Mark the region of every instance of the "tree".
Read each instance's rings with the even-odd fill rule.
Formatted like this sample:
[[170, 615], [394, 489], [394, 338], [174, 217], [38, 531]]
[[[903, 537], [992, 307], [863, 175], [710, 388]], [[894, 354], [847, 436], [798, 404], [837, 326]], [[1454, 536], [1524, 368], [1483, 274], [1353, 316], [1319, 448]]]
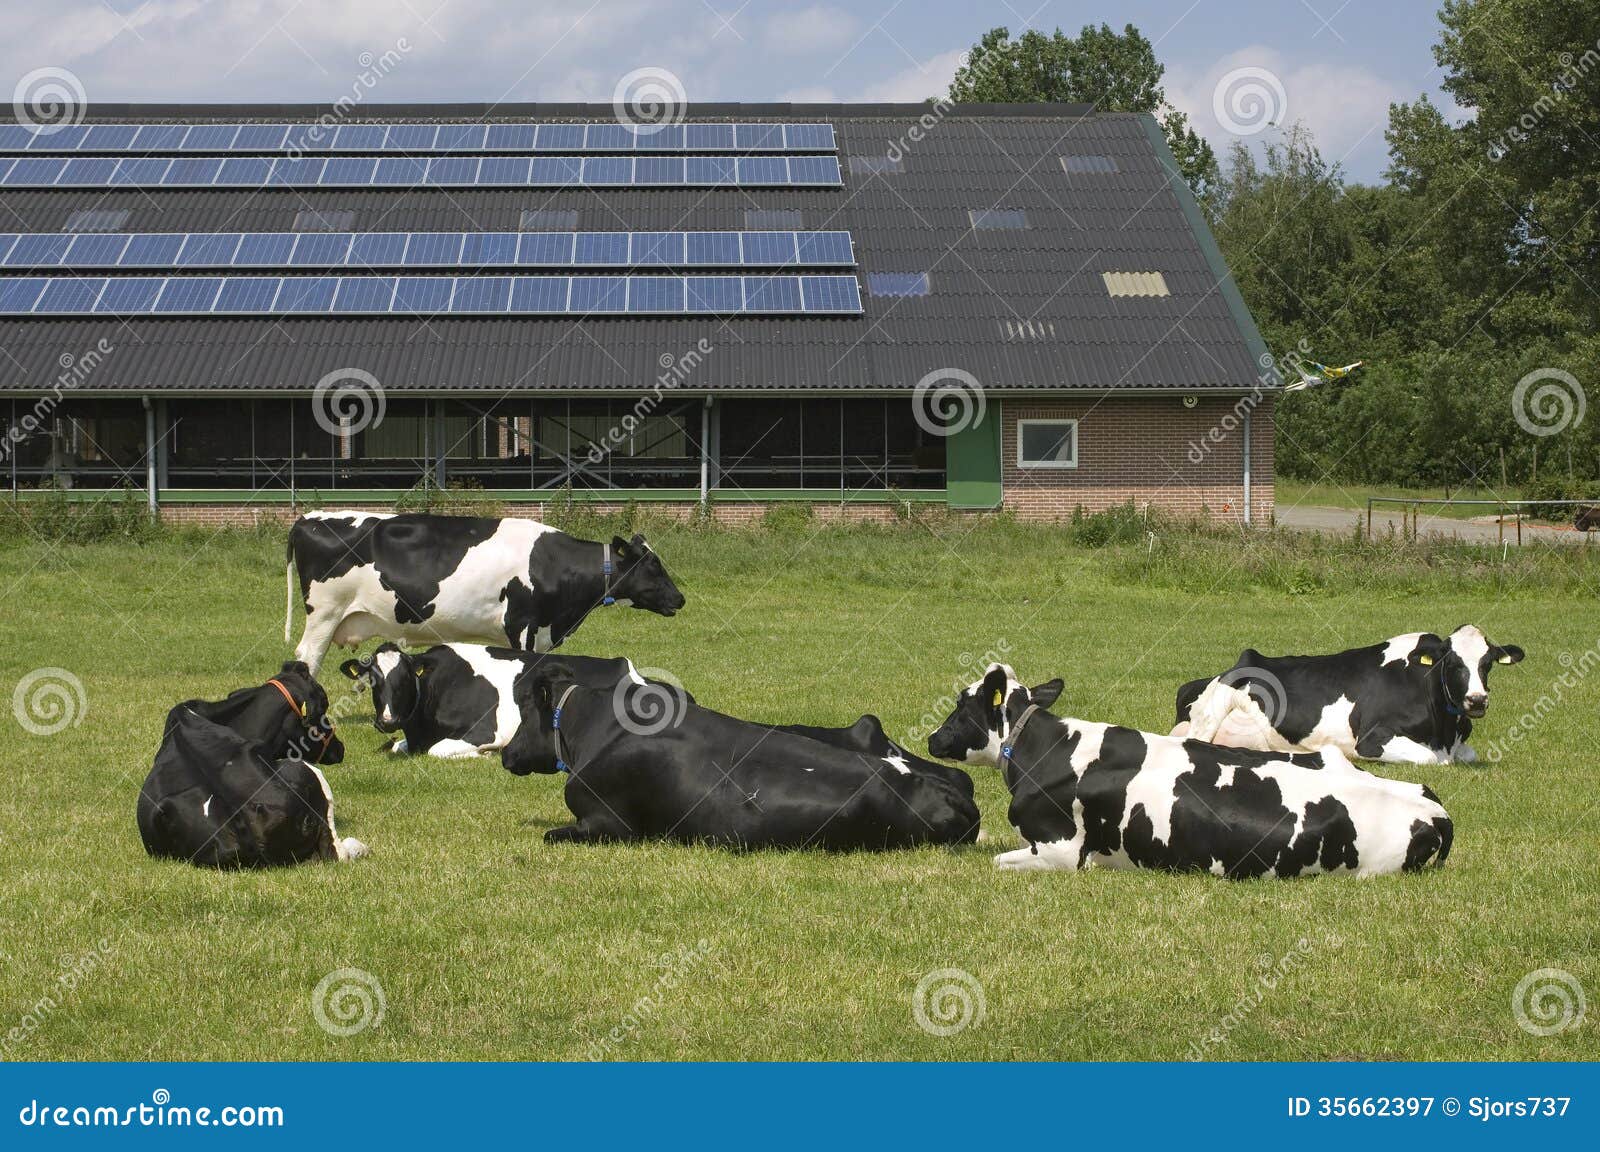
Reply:
[[953, 103], [1087, 103], [1100, 111], [1150, 113], [1157, 117], [1184, 178], [1198, 198], [1205, 199], [1218, 181], [1218, 164], [1211, 146], [1188, 125], [1186, 117], [1168, 103], [1161, 83], [1165, 68], [1156, 58], [1152, 44], [1130, 23], [1120, 34], [1106, 24], [1085, 26], [1075, 39], [1058, 29], [1051, 35], [1029, 30], [1013, 41], [1007, 28], [994, 28], [981, 38], [953, 79], [947, 98]]

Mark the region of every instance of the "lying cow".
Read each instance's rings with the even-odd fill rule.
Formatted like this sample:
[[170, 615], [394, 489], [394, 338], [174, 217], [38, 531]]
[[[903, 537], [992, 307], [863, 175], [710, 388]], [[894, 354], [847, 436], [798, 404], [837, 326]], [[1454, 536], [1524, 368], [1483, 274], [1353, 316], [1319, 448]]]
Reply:
[[545, 833], [547, 842], [633, 841], [658, 838], [736, 846], [873, 850], [974, 841], [980, 816], [970, 794], [941, 777], [910, 770], [906, 764], [716, 713], [681, 700], [663, 717], [651, 686], [628, 685], [622, 692], [585, 688], [562, 660], [548, 660], [516, 687], [525, 722], [501, 754], [504, 766], [514, 773], [569, 771], [564, 797], [577, 822]]
[[1097, 866], [1209, 872], [1234, 878], [1346, 871], [1362, 876], [1420, 869], [1431, 860], [1442, 863], [1450, 850], [1454, 826], [1435, 796], [1424, 786], [1387, 780], [1358, 769], [1332, 747], [1315, 754], [1281, 754], [1230, 748], [1052, 715], [1046, 711], [1063, 690], [1060, 679], [1029, 689], [1018, 682], [1010, 666], [996, 664], [961, 694], [951, 715], [928, 741], [933, 756], [999, 766], [1012, 797], [1009, 817], [1027, 846], [995, 856], [996, 866], [1011, 870], [1070, 870]]
[[318, 860], [347, 860], [367, 855], [367, 847], [353, 838], [340, 838], [334, 826], [332, 792], [321, 770], [299, 757], [276, 758], [265, 745], [199, 714], [185, 703], [173, 708], [167, 719], [165, 737], [137, 801], [137, 824], [149, 855], [184, 860], [194, 865], [227, 869], [269, 867]]
[[231, 729], [247, 739], [262, 743], [264, 753], [271, 758], [297, 757], [316, 764], [337, 764], [343, 760], [345, 749], [328, 714], [328, 696], [303, 662], [286, 661], [278, 675], [261, 686], [236, 690], [220, 701], [188, 700], [178, 707]]
[[1393, 762], [1424, 764], [1474, 761], [1477, 753], [1467, 744], [1473, 720], [1485, 715], [1488, 699], [1487, 677], [1492, 664], [1515, 664], [1525, 657], [1521, 647], [1495, 645], [1475, 626], [1465, 624], [1445, 639], [1430, 633], [1405, 633], [1386, 642], [1331, 655], [1267, 657], [1247, 648], [1232, 670], [1212, 679], [1191, 681], [1178, 691], [1174, 736], [1189, 736], [1225, 745], [1279, 751], [1309, 751], [1331, 746], [1350, 756]]
[[[543, 654], [466, 644], [439, 645], [412, 655], [387, 642], [368, 658], [346, 660], [340, 667], [344, 675], [372, 689], [376, 728], [383, 733], [403, 733], [391, 746], [391, 751], [421, 753], [440, 758], [466, 758], [501, 749], [512, 739], [522, 718], [513, 691], [516, 680], [545, 658]], [[625, 677], [639, 684], [646, 683], [629, 660], [567, 656], [566, 663], [586, 686], [611, 689]]]
[[417, 643], [460, 641], [504, 644], [514, 649], [547, 651], [559, 645], [593, 608], [614, 603], [672, 616], [686, 601], [642, 535], [607, 543], [582, 541], [533, 520], [350, 512], [314, 512], [297, 519], [288, 536], [285, 640], [291, 637], [296, 573], [307, 620], [295, 656], [317, 671], [331, 643], [354, 647], [370, 637]]

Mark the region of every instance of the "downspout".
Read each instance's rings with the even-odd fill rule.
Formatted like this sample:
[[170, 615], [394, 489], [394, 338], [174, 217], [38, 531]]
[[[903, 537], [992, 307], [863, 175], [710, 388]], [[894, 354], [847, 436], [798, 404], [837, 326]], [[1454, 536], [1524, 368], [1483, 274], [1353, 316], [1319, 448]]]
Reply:
[[1247, 406], [1244, 411], [1243, 422], [1243, 522], [1247, 527], [1252, 524], [1251, 503], [1252, 497], [1251, 430], [1252, 409]]
[[709, 393], [705, 398], [702, 408], [700, 441], [701, 449], [700, 474], [700, 500], [703, 505], [707, 501], [709, 489], [710, 413], [713, 401]]
[[158, 515], [155, 410], [148, 395], [140, 397], [145, 414], [146, 462], [146, 483], [148, 511], [153, 518]]

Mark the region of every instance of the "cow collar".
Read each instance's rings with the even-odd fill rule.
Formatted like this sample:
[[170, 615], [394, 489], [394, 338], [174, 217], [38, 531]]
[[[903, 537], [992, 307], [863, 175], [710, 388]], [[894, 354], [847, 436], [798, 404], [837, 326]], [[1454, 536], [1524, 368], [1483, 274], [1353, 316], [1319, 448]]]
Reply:
[[609, 542], [602, 542], [602, 570], [603, 582], [602, 605], [608, 606], [614, 603], [615, 599], [611, 594], [611, 579], [613, 572], [610, 546]]
[[1012, 761], [1015, 746], [1027, 721], [1040, 709], [1038, 705], [1030, 703], [1020, 715], [1007, 736], [1002, 738], [1001, 752], [998, 766], [1003, 772], [1008, 761]]
[[[304, 721], [306, 714], [301, 704], [295, 700], [294, 696], [281, 681], [276, 678], [271, 678], [267, 683], [276, 689], [283, 697], [292, 713], [299, 717]], [[321, 752], [326, 753], [332, 738], [333, 733], [332, 726], [328, 725], [327, 729], [321, 738], [322, 742]]]
[[553, 711], [552, 720], [552, 734], [556, 757], [556, 767], [559, 772], [571, 773], [571, 766], [565, 762], [562, 748], [560, 732], [560, 723], [564, 707], [569, 697], [578, 686], [575, 682], [568, 686], [557, 702]]

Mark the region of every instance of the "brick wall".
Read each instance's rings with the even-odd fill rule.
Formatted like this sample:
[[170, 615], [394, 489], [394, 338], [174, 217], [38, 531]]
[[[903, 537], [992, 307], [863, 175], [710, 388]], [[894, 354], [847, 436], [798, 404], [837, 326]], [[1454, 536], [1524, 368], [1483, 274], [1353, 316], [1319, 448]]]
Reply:
[[[253, 526], [276, 523], [289, 524], [303, 510], [284, 505], [257, 507], [218, 503], [168, 503], [161, 506], [162, 519], [170, 523], [209, 526]], [[897, 509], [885, 504], [840, 504], [819, 502], [812, 505], [812, 514], [820, 522], [846, 521], [888, 524], [898, 520]], [[713, 514], [717, 522], [738, 526], [758, 523], [776, 503], [714, 503]], [[698, 504], [691, 502], [652, 502], [635, 505], [652, 513], [687, 520], [698, 512]], [[550, 510], [548, 505], [535, 503], [498, 505], [497, 514], [543, 520]], [[394, 510], [390, 506], [332, 502], [328, 508], [381, 512]], [[620, 511], [625, 505], [618, 503], [587, 503], [582, 508], [600, 515]]]
[[[1001, 402], [1004, 504], [1021, 518], [1043, 520], [1067, 518], [1080, 506], [1091, 513], [1133, 500], [1138, 505], [1151, 504], [1184, 518], [1207, 517], [1236, 522], [1242, 518], [1243, 421], [1234, 413], [1240, 398], [1201, 397], [1194, 408], [1184, 408], [1179, 395], [1154, 397], [1011, 399]], [[1023, 419], [1078, 419], [1078, 466], [1074, 469], [1026, 469], [1017, 467], [1017, 422]], [[1252, 520], [1257, 526], [1269, 524], [1273, 507], [1273, 399], [1265, 396], [1252, 410]]]

